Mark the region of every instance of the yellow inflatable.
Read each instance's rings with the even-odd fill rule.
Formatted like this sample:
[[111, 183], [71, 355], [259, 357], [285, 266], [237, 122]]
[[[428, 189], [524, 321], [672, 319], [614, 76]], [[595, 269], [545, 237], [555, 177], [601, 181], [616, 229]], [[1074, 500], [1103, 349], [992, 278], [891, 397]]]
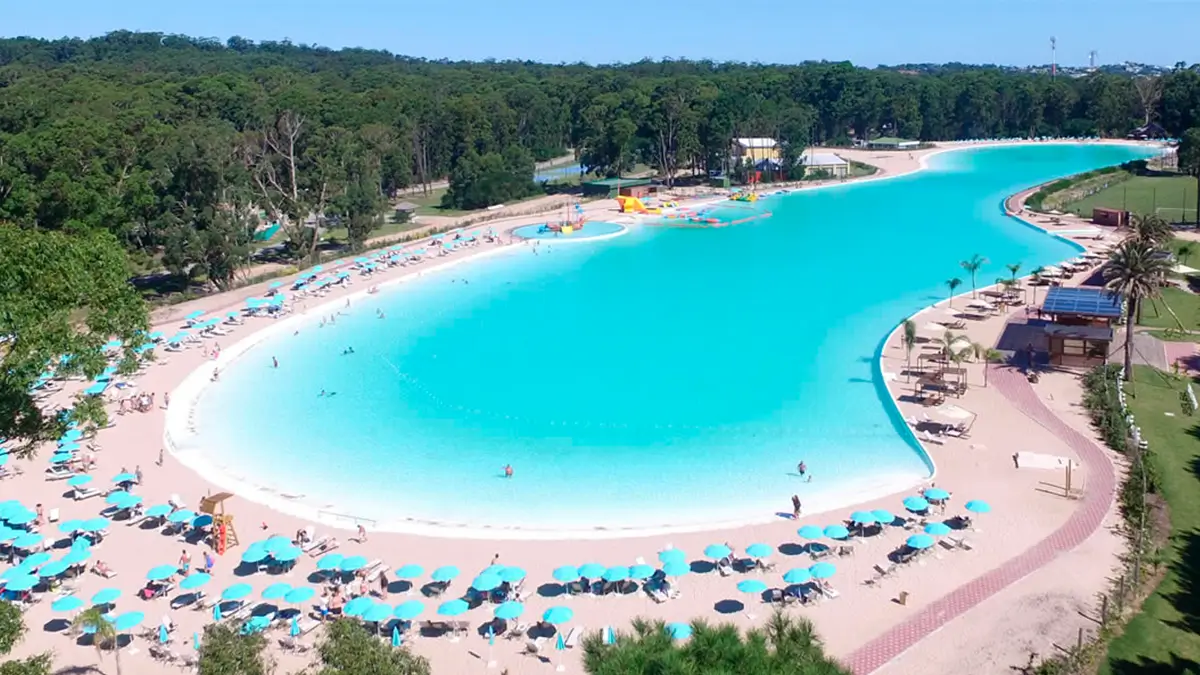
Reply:
[[643, 202], [638, 198], [620, 195], [616, 197], [619, 203], [620, 211], [624, 213], [632, 213], [655, 214], [661, 213], [661, 209], [656, 208], [652, 209], [647, 208]]

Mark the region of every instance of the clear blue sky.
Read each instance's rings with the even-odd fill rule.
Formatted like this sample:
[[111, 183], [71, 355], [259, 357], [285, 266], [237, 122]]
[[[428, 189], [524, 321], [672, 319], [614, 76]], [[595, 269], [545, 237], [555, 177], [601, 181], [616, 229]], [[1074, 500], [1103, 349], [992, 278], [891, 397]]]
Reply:
[[792, 63], [805, 60], [849, 60], [861, 65], [952, 61], [1022, 65], [1049, 63], [1049, 36], [1058, 37], [1058, 59], [1061, 64], [1087, 65], [1089, 50], [1096, 49], [1103, 64], [1133, 61], [1163, 65], [1200, 60], [1195, 34], [1200, 27], [1200, 0], [864, 0], [837, 2], [830, 0], [650, 0], [607, 3], [583, 0], [207, 0], [199, 3], [186, 0], [55, 0], [33, 1], [9, 0], [0, 11], [0, 35], [45, 37], [96, 36], [119, 28], [224, 38], [237, 34], [255, 40], [284, 39], [336, 48], [358, 46], [429, 58], [470, 59], [529, 59], [554, 63], [581, 61], [597, 63], [668, 57]]

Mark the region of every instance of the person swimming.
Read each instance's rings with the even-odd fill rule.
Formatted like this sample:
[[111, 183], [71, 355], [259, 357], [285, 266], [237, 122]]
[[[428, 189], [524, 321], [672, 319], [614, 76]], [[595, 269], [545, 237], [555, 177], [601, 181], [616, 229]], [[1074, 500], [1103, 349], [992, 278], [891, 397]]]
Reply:
[[355, 352], [353, 348], [354, 347], [347, 347], [342, 353], [342, 355], [347, 355], [354, 354]]
[[506, 464], [504, 468], [504, 476], [507, 478], [512, 478], [514, 473], [511, 464]]

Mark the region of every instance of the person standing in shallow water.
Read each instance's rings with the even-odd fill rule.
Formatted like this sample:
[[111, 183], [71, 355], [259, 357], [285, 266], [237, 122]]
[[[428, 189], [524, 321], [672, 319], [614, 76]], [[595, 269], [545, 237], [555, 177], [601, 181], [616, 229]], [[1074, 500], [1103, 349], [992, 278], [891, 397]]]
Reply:
[[800, 516], [801, 510], [801, 503], [800, 499], [797, 494], [792, 496], [793, 514], [793, 519], [798, 520]]

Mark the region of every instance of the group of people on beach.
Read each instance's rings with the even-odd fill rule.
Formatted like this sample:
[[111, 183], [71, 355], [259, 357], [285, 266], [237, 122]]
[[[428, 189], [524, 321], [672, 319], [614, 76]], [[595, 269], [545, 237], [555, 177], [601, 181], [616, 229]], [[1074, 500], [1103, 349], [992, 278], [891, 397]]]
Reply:
[[143, 393], [133, 395], [120, 399], [119, 404], [118, 414], [124, 414], [128, 412], [148, 412], [153, 409], [156, 396], [156, 393]]

